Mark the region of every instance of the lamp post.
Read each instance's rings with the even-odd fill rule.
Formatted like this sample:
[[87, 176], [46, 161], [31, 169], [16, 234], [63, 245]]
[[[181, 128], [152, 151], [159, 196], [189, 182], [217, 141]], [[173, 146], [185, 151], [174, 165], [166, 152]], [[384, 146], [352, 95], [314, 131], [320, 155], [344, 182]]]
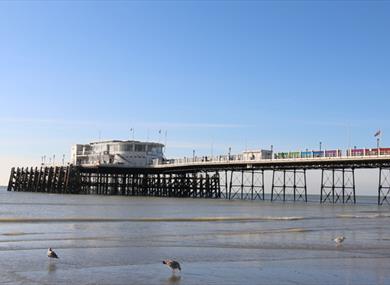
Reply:
[[322, 142], [320, 140], [319, 145], [319, 150], [322, 151]]
[[379, 157], [380, 153], [380, 148], [379, 150], [380, 146], [381, 130], [379, 129], [375, 134], [374, 136], [377, 138], [377, 154]]
[[193, 162], [195, 162], [195, 150], [193, 150]]
[[380, 149], [379, 151], [380, 143], [380, 136], [378, 136], [377, 139], [377, 156], [381, 155], [380, 154]]
[[229, 147], [228, 155], [228, 159], [230, 162], [231, 156], [231, 147]]

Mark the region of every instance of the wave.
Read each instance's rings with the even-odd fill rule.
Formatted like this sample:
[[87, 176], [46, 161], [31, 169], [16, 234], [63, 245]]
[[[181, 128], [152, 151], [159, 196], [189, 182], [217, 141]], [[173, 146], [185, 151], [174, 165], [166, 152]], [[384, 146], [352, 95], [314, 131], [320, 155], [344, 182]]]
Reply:
[[265, 221], [288, 221], [301, 220], [305, 217], [287, 216], [268, 216], [266, 217], [193, 217], [185, 218], [187, 217], [179, 218], [117, 218], [110, 218], [88, 217], [86, 218], [82, 217], [60, 218], [45, 218], [17, 217], [8, 217], [0, 218], [0, 223], [38, 223], [79, 222], [242, 222]]
[[380, 214], [362, 215], [357, 215], [345, 214], [344, 214], [337, 215], [337, 218], [350, 219], [367, 219], [384, 218], [390, 218], [390, 214]]
[[242, 216], [200, 217], [145, 217], [123, 218], [86, 217], [49, 217], [0, 217], [0, 224], [3, 223], [86, 223], [88, 222], [93, 223], [116, 222], [156, 222], [154, 223], [163, 222], [238, 222], [283, 221], [314, 220], [333, 219], [383, 219], [390, 218], [390, 213], [379, 213], [375, 214], [340, 214], [333, 216], [312, 217], [294, 216]]

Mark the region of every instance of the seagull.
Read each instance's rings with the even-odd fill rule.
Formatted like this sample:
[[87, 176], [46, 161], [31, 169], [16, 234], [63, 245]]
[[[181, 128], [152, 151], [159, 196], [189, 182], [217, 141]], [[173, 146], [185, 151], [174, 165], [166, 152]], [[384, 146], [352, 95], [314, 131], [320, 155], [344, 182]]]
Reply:
[[53, 248], [49, 248], [47, 254], [48, 257], [50, 258], [54, 258], [58, 259], [59, 258], [57, 254], [51, 249]]
[[178, 270], [179, 271], [181, 271], [181, 268], [179, 262], [169, 259], [166, 259], [161, 262], [166, 265], [170, 268], [171, 268], [173, 273], [174, 273]]
[[347, 238], [343, 236], [339, 236], [334, 239], [334, 240], [337, 244], [338, 245], [339, 245]]

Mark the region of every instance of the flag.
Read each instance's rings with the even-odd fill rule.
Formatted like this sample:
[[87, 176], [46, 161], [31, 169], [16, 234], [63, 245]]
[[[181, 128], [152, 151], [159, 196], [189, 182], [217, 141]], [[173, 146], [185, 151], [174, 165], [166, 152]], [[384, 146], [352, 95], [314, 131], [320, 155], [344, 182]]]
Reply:
[[133, 127], [132, 129], [131, 127], [130, 132], [133, 131]]
[[159, 134], [161, 134], [161, 128], [159, 131]]
[[375, 133], [374, 137], [377, 137], [381, 135], [381, 130], [379, 130]]

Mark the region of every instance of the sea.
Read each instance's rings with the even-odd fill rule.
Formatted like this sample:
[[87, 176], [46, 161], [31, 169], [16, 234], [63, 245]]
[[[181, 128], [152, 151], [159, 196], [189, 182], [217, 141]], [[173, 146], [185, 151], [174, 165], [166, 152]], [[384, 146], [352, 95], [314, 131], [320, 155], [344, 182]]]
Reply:
[[[358, 197], [358, 205], [320, 204], [313, 199], [310, 203], [198, 199], [46, 194], [41, 193], [7, 192], [5, 188], [0, 188], [0, 284], [166, 284], [200, 285], [205, 284], [332, 284], [390, 284], [390, 205], [376, 206], [376, 197]], [[174, 273], [161, 262], [167, 258], [180, 261], [182, 272]], [[47, 250], [50, 246], [61, 257], [57, 260], [47, 258]], [[347, 239], [339, 246], [332, 240], [341, 234]]]

